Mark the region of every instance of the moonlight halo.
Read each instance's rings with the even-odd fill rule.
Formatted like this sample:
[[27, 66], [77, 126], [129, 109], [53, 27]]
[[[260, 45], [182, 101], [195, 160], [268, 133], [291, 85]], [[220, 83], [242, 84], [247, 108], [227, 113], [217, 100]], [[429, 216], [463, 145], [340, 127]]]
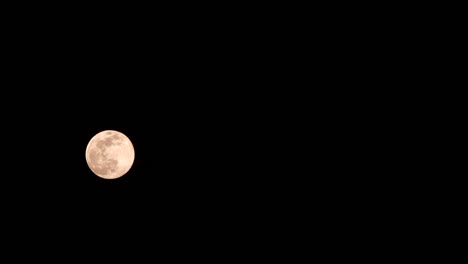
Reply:
[[92, 137], [87, 146], [85, 155], [88, 166], [94, 174], [105, 179], [115, 179], [120, 177], [127, 173], [133, 165], [135, 154], [133, 145], [128, 137], [119, 131], [111, 130], [104, 130]]

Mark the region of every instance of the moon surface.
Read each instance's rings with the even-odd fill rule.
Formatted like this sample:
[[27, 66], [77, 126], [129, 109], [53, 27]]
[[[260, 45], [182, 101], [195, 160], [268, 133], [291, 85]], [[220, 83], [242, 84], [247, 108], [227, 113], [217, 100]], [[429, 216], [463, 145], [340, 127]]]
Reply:
[[121, 177], [129, 171], [133, 164], [135, 156], [134, 146], [128, 137], [122, 133], [114, 130], [104, 130], [104, 131], [97, 133], [89, 142], [86, 148], [86, 160], [89, 167], [93, 173], [102, 178], [107, 179], [115, 179]]

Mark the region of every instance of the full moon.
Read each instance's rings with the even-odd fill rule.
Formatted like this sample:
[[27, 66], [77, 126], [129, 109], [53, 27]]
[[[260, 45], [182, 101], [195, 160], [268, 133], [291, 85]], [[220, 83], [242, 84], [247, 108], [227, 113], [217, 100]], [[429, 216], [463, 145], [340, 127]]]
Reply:
[[127, 173], [133, 165], [135, 154], [133, 145], [128, 137], [122, 133], [114, 130], [106, 130], [96, 134], [89, 142], [86, 148], [86, 160], [89, 167], [93, 173], [102, 178], [107, 179], [115, 179], [120, 177]]

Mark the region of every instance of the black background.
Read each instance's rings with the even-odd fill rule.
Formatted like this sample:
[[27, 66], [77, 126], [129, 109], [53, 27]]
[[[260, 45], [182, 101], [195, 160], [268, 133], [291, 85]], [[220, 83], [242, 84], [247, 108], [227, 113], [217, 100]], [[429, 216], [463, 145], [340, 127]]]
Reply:
[[[7, 77], [2, 105], [5, 163], [8, 171], [2, 179], [3, 201], [7, 224], [22, 225], [22, 231], [35, 241], [48, 237], [55, 242], [81, 239], [111, 249], [115, 241], [130, 243], [146, 238], [175, 250], [170, 244], [191, 241], [193, 248], [203, 241], [216, 248], [216, 242], [242, 238], [246, 243], [276, 235], [271, 229], [278, 218], [282, 217], [277, 208], [285, 207], [286, 189], [278, 187], [286, 180], [282, 173], [285, 165], [275, 159], [280, 146], [277, 139], [285, 127], [277, 121], [284, 118], [282, 89], [276, 89], [286, 79], [275, 71], [279, 60], [262, 26], [221, 23], [174, 19], [169, 16], [146, 21], [134, 21], [81, 23], [83, 19], [62, 23], [60, 19], [40, 19], [41, 23], [14, 21], [4, 52], [7, 59], [3, 75]], [[105, 180], [95, 176], [87, 166], [85, 158], [86, 145], [95, 134], [108, 129], [120, 131], [130, 138], [135, 148], [135, 163], [127, 174], [117, 180]]]
[[[4, 170], [0, 183], [3, 224], [12, 234], [7, 243], [22, 249], [46, 244], [54, 256], [58, 252], [76, 256], [88, 256], [90, 252], [101, 252], [107, 257], [127, 254], [132, 257], [165, 255], [189, 258], [197, 254], [235, 256], [254, 251], [261, 256], [274, 256], [289, 243], [300, 250], [308, 245], [297, 241], [311, 240], [325, 247], [362, 234], [346, 236], [349, 231], [361, 232], [355, 223], [379, 218], [374, 209], [386, 207], [381, 200], [374, 198], [386, 193], [387, 178], [374, 177], [394, 169], [393, 165], [382, 165], [387, 159], [378, 153], [382, 140], [391, 144], [394, 137], [381, 136], [389, 125], [376, 126], [375, 120], [386, 120], [377, 109], [385, 105], [385, 97], [365, 91], [356, 91], [355, 87], [370, 87], [372, 92], [394, 78], [380, 75], [387, 70], [376, 66], [382, 51], [370, 52], [371, 61], [361, 57], [362, 36], [374, 39], [373, 34], [356, 34], [352, 24], [326, 15], [313, 15], [312, 28], [308, 19], [311, 15], [272, 11], [265, 7], [232, 7], [180, 6], [170, 8], [161, 7], [114, 10], [115, 6], [103, 8], [87, 7], [86, 12], [73, 13], [81, 7], [63, 8], [52, 15], [39, 12], [33, 7], [22, 7], [20, 14], [6, 19], [2, 39], [2, 145]], [[116, 180], [104, 180], [94, 175], [86, 165], [85, 154], [86, 145], [95, 134], [106, 129], [118, 130], [131, 138], [135, 148], [135, 163], [127, 174]]]

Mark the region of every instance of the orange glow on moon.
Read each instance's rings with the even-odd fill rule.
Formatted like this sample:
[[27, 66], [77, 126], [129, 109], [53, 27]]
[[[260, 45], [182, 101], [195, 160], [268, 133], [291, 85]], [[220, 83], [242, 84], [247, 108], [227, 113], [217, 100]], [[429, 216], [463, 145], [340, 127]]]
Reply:
[[94, 174], [105, 179], [115, 179], [124, 175], [129, 171], [133, 164], [135, 156], [135, 153], [133, 145], [128, 137], [122, 133], [114, 130], [107, 130], [100, 132], [91, 138], [86, 148], [86, 159], [88, 166]]

